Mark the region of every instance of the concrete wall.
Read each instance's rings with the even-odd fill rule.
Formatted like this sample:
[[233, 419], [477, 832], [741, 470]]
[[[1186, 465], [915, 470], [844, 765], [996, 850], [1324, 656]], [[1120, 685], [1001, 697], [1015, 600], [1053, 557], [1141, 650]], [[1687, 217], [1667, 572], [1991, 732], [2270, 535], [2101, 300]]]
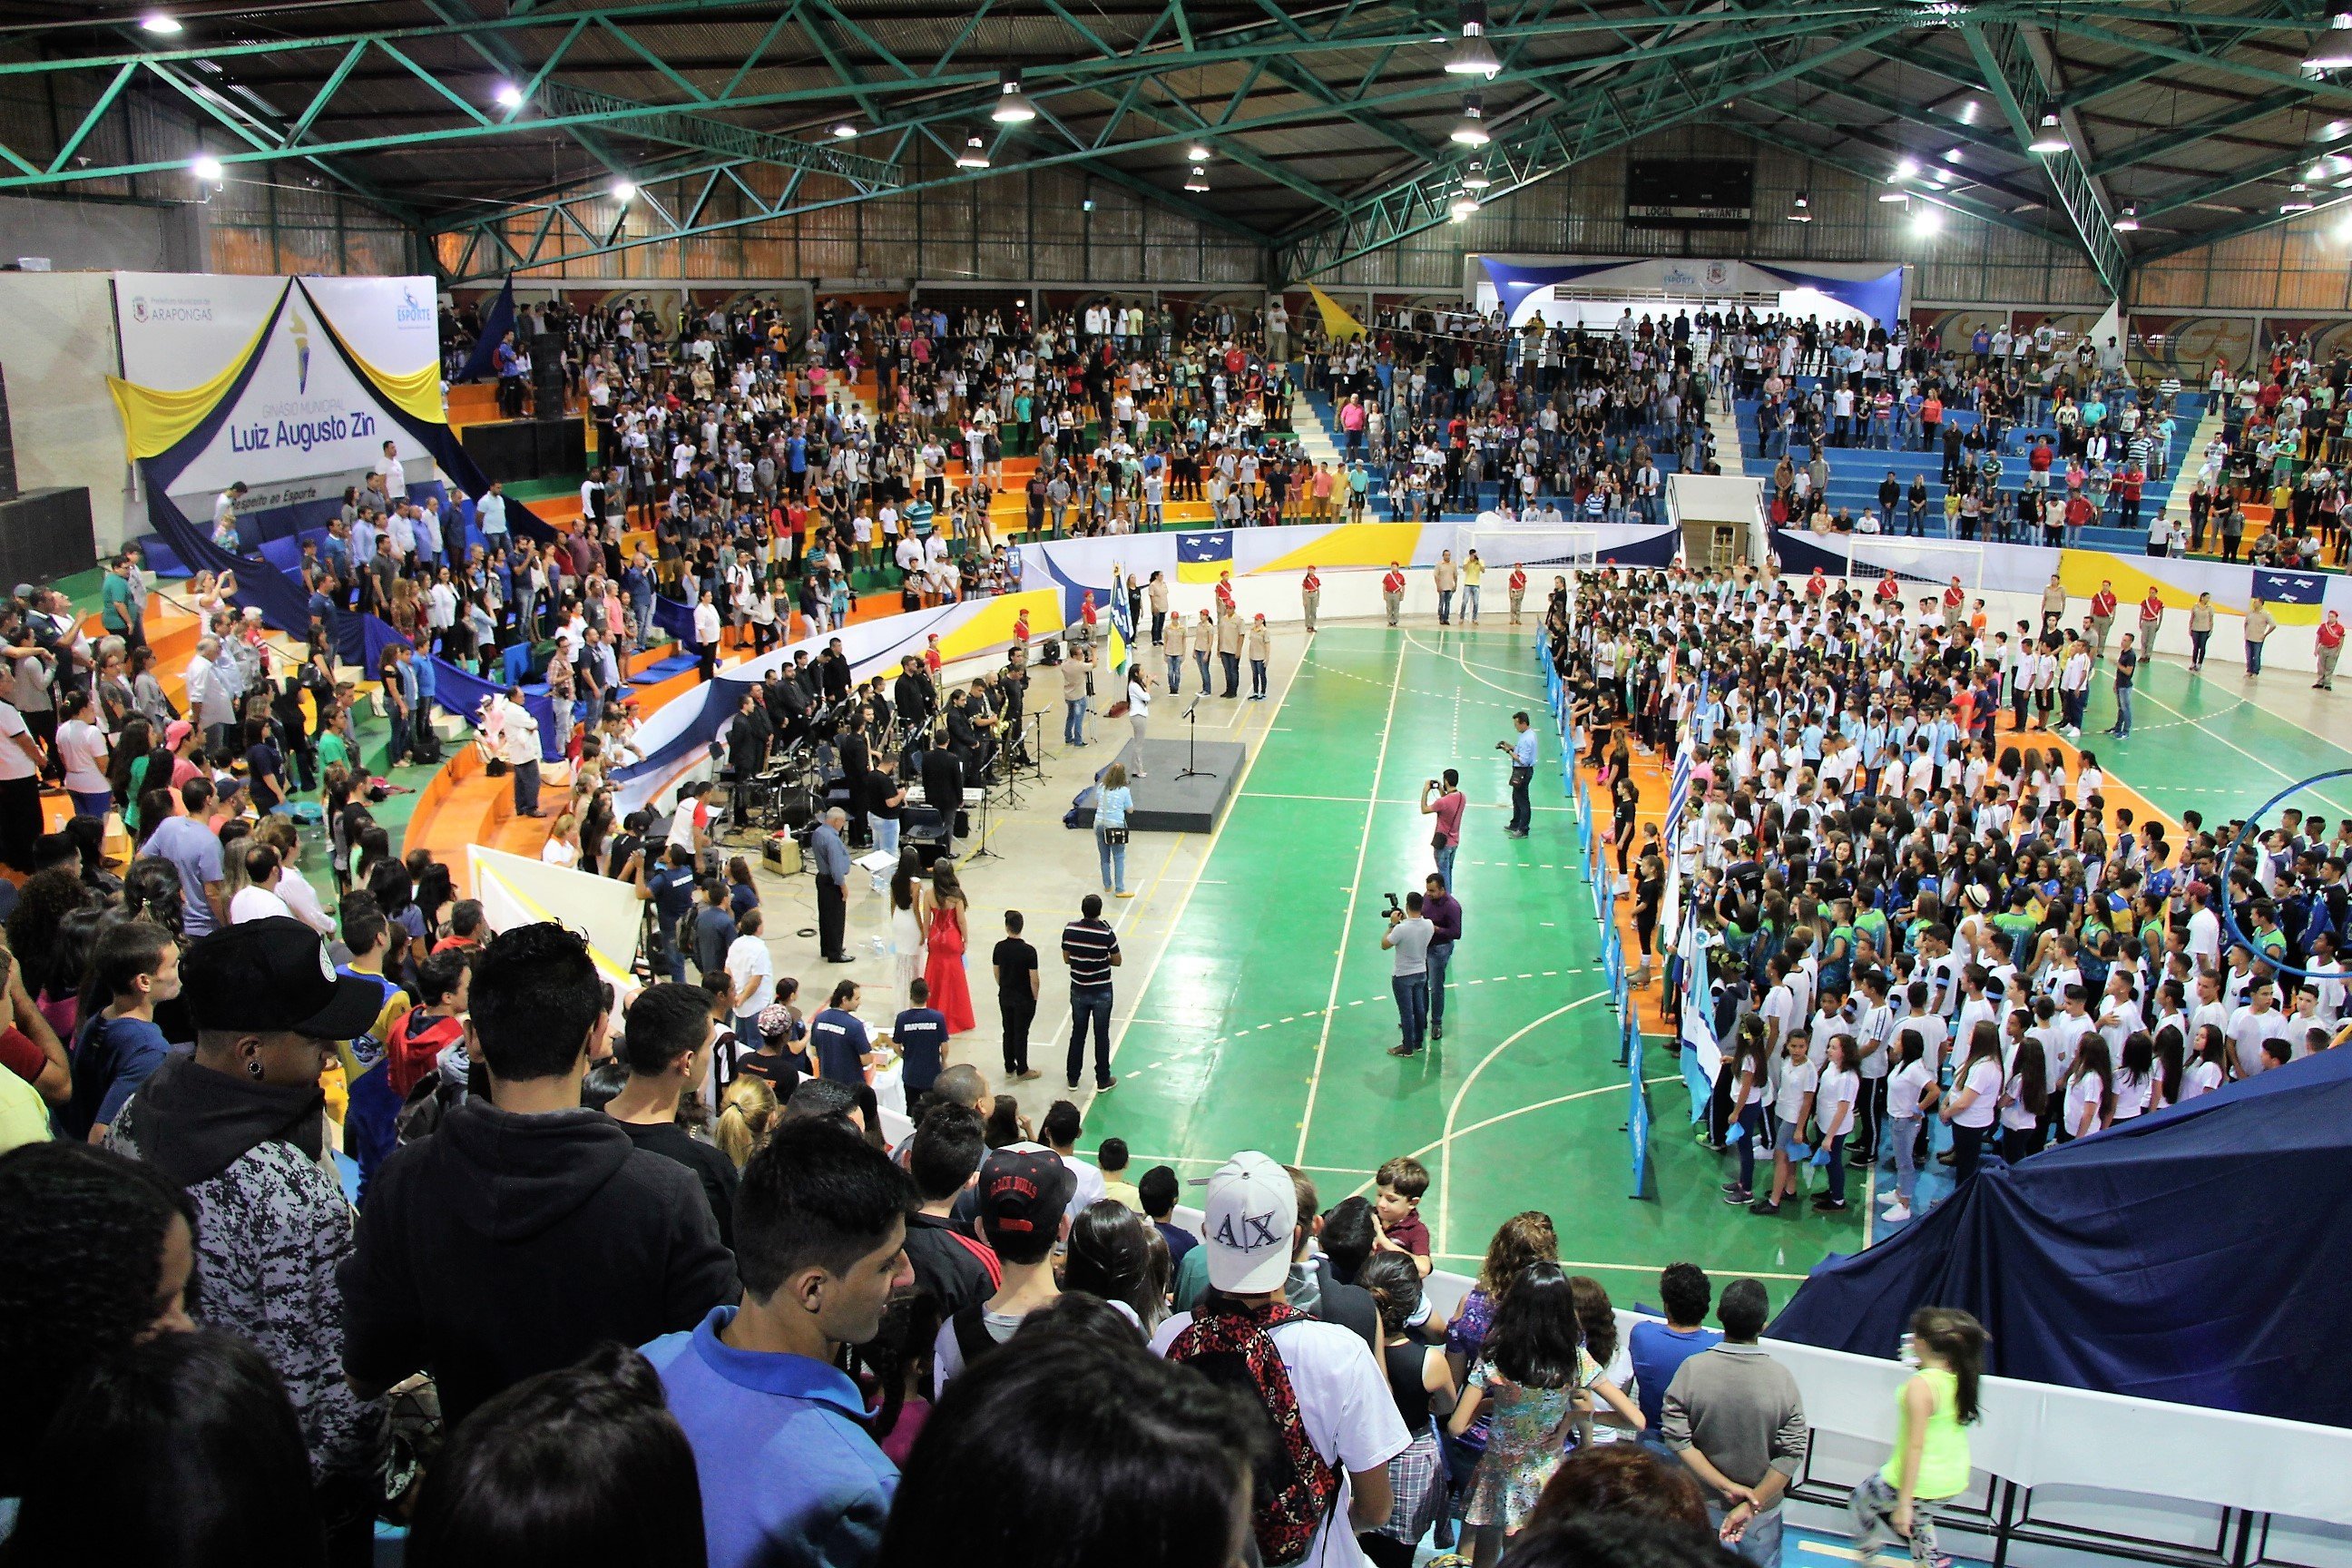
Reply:
[[[20, 482], [26, 487], [68, 486], [89, 489], [97, 545], [102, 553], [148, 531], [143, 504], [133, 493], [121, 421], [103, 380], [118, 368], [110, 279], [103, 272], [55, 273], [0, 273], [0, 372], [5, 370]], [[0, 210], [22, 204], [8, 200]]]
[[12, 195], [0, 199], [0, 263], [13, 263], [22, 257], [47, 257], [54, 270], [198, 270], [203, 267], [205, 208], [196, 205], [95, 201]]

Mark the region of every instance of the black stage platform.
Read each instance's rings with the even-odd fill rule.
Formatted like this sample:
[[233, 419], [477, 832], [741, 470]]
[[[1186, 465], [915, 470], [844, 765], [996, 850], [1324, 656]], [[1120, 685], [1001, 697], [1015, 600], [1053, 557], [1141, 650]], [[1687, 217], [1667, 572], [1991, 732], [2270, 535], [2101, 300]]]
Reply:
[[[1112, 759], [1128, 767], [1134, 806], [1129, 818], [1131, 832], [1211, 832], [1234, 789], [1247, 755], [1244, 744], [1230, 742], [1200, 741], [1193, 766], [1214, 775], [1180, 779], [1176, 776], [1187, 766], [1188, 745], [1185, 740], [1150, 740], [1125, 744]], [[1091, 828], [1094, 814], [1090, 796], [1078, 809], [1081, 824]], [[1134, 777], [1139, 756], [1147, 776]]]

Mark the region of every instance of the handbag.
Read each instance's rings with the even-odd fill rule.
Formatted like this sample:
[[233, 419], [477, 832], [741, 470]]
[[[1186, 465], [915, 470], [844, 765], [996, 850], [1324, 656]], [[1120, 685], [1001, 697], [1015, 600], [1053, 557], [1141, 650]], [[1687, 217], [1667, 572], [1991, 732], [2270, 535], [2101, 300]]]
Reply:
[[1124, 826], [1102, 828], [1102, 832], [1105, 843], [1113, 846], [1125, 846], [1129, 841], [1129, 830]]

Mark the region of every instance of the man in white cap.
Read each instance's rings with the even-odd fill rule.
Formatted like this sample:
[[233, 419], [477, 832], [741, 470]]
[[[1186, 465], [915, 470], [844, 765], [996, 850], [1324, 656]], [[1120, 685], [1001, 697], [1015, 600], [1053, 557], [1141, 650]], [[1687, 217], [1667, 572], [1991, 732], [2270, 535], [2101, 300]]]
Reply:
[[1286, 1169], [1261, 1152], [1237, 1153], [1207, 1180], [1202, 1232], [1211, 1288], [1192, 1311], [1171, 1317], [1153, 1337], [1152, 1348], [1171, 1360], [1235, 1372], [1252, 1384], [1274, 1421], [1294, 1475], [1289, 1485], [1257, 1499], [1252, 1523], [1261, 1560], [1272, 1563], [1303, 1562], [1339, 1568], [1369, 1564], [1354, 1536], [1386, 1522], [1394, 1500], [1386, 1467], [1412, 1440], [1364, 1338], [1339, 1323], [1316, 1321], [1286, 1302], [1297, 1217], [1297, 1190]]

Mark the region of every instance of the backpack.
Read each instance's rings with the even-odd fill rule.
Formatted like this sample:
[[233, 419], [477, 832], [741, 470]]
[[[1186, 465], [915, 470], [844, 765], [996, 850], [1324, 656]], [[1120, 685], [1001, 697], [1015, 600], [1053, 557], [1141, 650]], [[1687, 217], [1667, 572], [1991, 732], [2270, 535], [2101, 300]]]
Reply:
[[1253, 1529], [1261, 1559], [1271, 1568], [1303, 1561], [1320, 1528], [1338, 1508], [1339, 1479], [1307, 1439], [1294, 1384], [1267, 1331], [1286, 1321], [1312, 1320], [1285, 1305], [1250, 1306], [1211, 1293], [1203, 1297], [1192, 1322], [1170, 1343], [1166, 1359], [1190, 1365], [1213, 1383], [1243, 1394], [1265, 1413], [1274, 1440], [1271, 1458], [1258, 1466]]

